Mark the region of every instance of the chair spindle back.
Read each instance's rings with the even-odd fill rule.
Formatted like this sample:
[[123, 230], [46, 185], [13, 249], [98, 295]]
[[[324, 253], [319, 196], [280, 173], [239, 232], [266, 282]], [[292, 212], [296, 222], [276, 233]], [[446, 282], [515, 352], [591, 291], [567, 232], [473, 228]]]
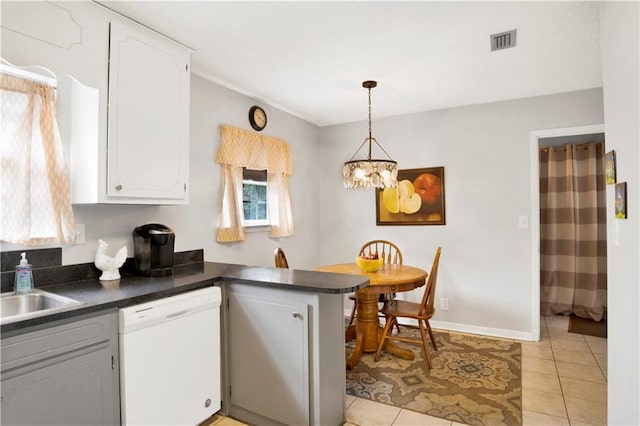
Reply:
[[402, 254], [399, 248], [395, 244], [385, 240], [372, 240], [363, 245], [360, 250], [359, 255], [370, 255], [377, 252], [379, 258], [383, 259], [384, 263], [391, 264], [402, 264], [403, 262]]
[[275, 259], [275, 266], [278, 268], [283, 268], [287, 269], [289, 268], [287, 260], [283, 250], [279, 247], [277, 248], [276, 248], [274, 253]]

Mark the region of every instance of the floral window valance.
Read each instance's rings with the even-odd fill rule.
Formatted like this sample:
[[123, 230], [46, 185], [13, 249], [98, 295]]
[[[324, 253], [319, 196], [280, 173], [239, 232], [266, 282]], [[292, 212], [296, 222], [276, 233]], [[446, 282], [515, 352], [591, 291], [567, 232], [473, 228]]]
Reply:
[[223, 183], [222, 208], [216, 241], [223, 242], [241, 241], [245, 239], [245, 232], [242, 226], [242, 167], [257, 170], [267, 170], [267, 184], [269, 196], [268, 206], [271, 237], [283, 237], [292, 235], [294, 231], [293, 220], [288, 183], [288, 176], [292, 174], [293, 170], [289, 146], [284, 140], [266, 136], [228, 125], [220, 125], [221, 140], [215, 161], [222, 165], [221, 178]]
[[220, 125], [221, 137], [221, 143], [216, 156], [216, 162], [222, 164], [228, 164], [243, 167], [254, 170], [266, 170], [270, 173], [283, 173], [288, 175], [292, 175], [292, 166], [289, 145], [283, 140], [259, 134], [239, 128], [228, 125]]

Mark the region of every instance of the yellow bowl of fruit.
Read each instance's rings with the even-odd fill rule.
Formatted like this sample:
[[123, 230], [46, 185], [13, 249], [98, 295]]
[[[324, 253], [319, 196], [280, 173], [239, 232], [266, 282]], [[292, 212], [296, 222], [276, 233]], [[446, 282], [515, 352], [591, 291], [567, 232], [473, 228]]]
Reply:
[[364, 256], [360, 256], [356, 257], [356, 264], [362, 271], [367, 272], [374, 272], [378, 270], [382, 266], [383, 262], [383, 258], [378, 258], [377, 255], [366, 255]]

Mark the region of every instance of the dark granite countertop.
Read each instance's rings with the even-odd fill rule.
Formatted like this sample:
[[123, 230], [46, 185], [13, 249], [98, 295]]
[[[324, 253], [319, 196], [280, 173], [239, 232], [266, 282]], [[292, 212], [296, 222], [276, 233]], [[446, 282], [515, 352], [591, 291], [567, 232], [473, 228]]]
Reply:
[[42, 290], [74, 299], [84, 303], [83, 305], [61, 312], [2, 325], [0, 330], [3, 334], [17, 332], [23, 328], [94, 312], [125, 307], [213, 285], [222, 285], [226, 282], [239, 282], [278, 289], [318, 293], [340, 294], [349, 293], [367, 286], [369, 282], [366, 276], [333, 274], [302, 270], [259, 267], [210, 262], [200, 262], [174, 266], [172, 275], [167, 277], [143, 277], [132, 275], [123, 276], [120, 280], [102, 282], [95, 278], [67, 282], [37, 287]]

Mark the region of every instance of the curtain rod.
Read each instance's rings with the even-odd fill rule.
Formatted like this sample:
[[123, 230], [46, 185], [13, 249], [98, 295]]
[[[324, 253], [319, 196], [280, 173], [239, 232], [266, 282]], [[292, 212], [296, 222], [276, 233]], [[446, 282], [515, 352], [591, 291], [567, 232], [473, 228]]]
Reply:
[[[39, 66], [28, 66], [22, 67], [11, 64], [11, 63], [3, 58], [2, 57], [0, 65], [0, 72], [2, 73], [29, 80], [47, 84], [55, 88], [57, 87], [57, 78], [55, 74], [47, 68]], [[29, 70], [33, 69], [44, 72], [50, 75], [44, 75], [39, 72]]]
[[569, 146], [574, 146], [578, 148], [582, 148], [587, 149], [589, 145], [593, 144], [597, 147], [599, 146], [603, 146], [603, 142], [586, 142], [588, 143], [576, 144], [569, 144], [560, 146], [556, 146], [540, 147], [539, 150], [542, 151], [547, 152], [551, 148], [555, 151], [561, 151], [559, 150], [565, 151], [568, 145]]

